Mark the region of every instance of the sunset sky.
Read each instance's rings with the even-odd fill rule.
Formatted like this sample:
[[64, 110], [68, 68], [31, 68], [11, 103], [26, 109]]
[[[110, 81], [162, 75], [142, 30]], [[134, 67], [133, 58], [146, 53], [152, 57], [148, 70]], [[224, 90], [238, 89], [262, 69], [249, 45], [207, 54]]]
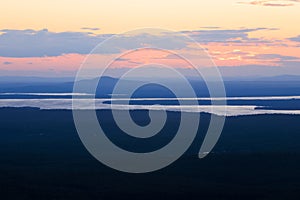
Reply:
[[[193, 0], [167, 0], [163, 1], [159, 0], [146, 1], [142, 0], [112, 0], [108, 1], [90, 0], [51, 0], [46, 1], [34, 0], [21, 1], [13, 0], [1, 0], [0, 5], [0, 76], [73, 76], [83, 61], [86, 55], [100, 42], [115, 34], [120, 34], [138, 28], [160, 28], [186, 34], [196, 40], [201, 46], [205, 48], [212, 57], [216, 65], [220, 67], [226, 76], [268, 76], [289, 74], [294, 75], [300, 75], [300, 0], [273, 1], [263, 0], [209, 0], [205, 1]], [[122, 63], [121, 67], [125, 67], [141, 56], [127, 58], [128, 63]], [[164, 59], [168, 59], [167, 55], [162, 55]], [[186, 47], [181, 47], [186, 51]]]

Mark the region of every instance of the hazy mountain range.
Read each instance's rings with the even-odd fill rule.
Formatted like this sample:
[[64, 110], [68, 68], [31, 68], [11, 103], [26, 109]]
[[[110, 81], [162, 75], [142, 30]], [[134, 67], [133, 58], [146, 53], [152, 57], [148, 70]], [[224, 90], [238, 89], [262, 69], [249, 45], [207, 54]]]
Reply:
[[[281, 76], [267, 77], [249, 77], [245, 78], [237, 77], [224, 77], [224, 83], [226, 90], [228, 96], [254, 96], [283, 95], [300, 95], [300, 76], [286, 75]], [[49, 93], [53, 92], [60, 93], [60, 92], [69, 93], [73, 92], [74, 77], [53, 78], [43, 77], [0, 77], [0, 93], [15, 92], [32, 92]], [[97, 91], [97, 96], [101, 97], [105, 97], [111, 94], [114, 87], [118, 80], [117, 78], [107, 77], [102, 77], [99, 83]], [[143, 89], [138, 95], [142, 97], [151, 97], [155, 94], [158, 97], [166, 97], [173, 96], [166, 90], [167, 89], [157, 85], [148, 85], [143, 87]], [[191, 78], [188, 79], [196, 92], [197, 96], [208, 96], [208, 92], [205, 84], [202, 80]], [[95, 84], [95, 80], [82, 80], [82, 84], [89, 86], [91, 84]], [[175, 80], [170, 80], [176, 87], [181, 87]], [[135, 80], [129, 80], [124, 84], [132, 84]]]

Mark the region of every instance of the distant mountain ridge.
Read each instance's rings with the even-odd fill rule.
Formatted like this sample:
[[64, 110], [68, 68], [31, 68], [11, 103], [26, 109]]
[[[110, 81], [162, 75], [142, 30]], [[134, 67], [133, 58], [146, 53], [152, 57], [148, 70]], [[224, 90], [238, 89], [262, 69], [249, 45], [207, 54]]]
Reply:
[[[284, 76], [268, 77], [260, 77], [255, 79], [251, 78], [241, 80], [227, 77], [224, 82], [227, 94], [227, 96], [265, 96], [288, 95], [300, 95], [300, 76], [288, 75], [282, 75]], [[32, 80], [27, 78], [23, 79], [22, 78], [18, 79], [14, 82], [9, 78], [1, 79], [0, 84], [0, 93], [12, 92], [33, 93], [37, 92], [40, 93], [72, 93], [74, 81], [73, 80], [57, 79], [54, 78], [46, 79], [35, 77], [33, 82]], [[167, 89], [161, 86], [153, 84], [148, 84], [136, 93], [137, 97], [173, 97], [174, 95]], [[110, 97], [113, 91], [115, 85], [119, 80], [116, 78], [104, 76], [100, 79], [96, 94], [97, 97]], [[205, 82], [201, 80], [193, 79], [189, 79], [190, 83], [199, 97], [205, 97], [209, 95]], [[93, 79], [91, 80], [81, 80], [80, 82], [87, 87], [98, 83], [98, 79]], [[135, 84], [137, 80], [126, 80], [124, 83], [124, 87], [131, 84]], [[174, 80], [170, 79], [170, 83], [176, 87], [180, 88], [183, 87]], [[85, 91], [76, 91], [79, 92], [87, 92]]]

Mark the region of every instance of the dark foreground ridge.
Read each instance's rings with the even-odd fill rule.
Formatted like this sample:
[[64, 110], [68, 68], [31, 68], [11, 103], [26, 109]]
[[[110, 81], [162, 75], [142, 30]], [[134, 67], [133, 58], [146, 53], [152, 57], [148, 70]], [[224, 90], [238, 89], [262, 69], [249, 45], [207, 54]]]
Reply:
[[[156, 172], [144, 174], [129, 174], [116, 171], [104, 166], [92, 157], [83, 146], [77, 134], [73, 123], [71, 111], [42, 110], [30, 108], [1, 108], [0, 113], [0, 185], [1, 199], [163, 199], [286, 199], [300, 199], [300, 172], [299, 168], [300, 160], [300, 116], [282, 115], [267, 115], [232, 117], [227, 118], [223, 133], [212, 153], [202, 160], [197, 159], [197, 154], [209, 120], [209, 114], [201, 114], [201, 127], [193, 145], [183, 157], [168, 167]], [[169, 112], [167, 126], [171, 129], [153, 139], [140, 144], [130, 138], [122, 137], [118, 130], [114, 126], [110, 111], [98, 111], [99, 118], [105, 116], [101, 123], [110, 131], [108, 135], [112, 141], [132, 151], [141, 152], [160, 147], [172, 139], [175, 121], [179, 119], [179, 113]], [[146, 111], [133, 111], [132, 115], [136, 122], [141, 124], [147, 124], [149, 120]]]

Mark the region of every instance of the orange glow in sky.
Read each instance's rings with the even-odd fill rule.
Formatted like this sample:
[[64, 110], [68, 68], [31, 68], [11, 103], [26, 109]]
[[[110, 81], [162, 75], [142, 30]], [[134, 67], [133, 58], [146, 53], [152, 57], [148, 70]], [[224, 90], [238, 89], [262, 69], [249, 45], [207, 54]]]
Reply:
[[[17, 0], [1, 0], [0, 5], [0, 37], [4, 29], [24, 30], [28, 29], [39, 30], [46, 29], [50, 32], [56, 33], [65, 32], [88, 32], [92, 35], [103, 34], [117, 34], [134, 29], [148, 27], [162, 28], [176, 31], [219, 30], [233, 30], [263, 28], [259, 30], [246, 32], [249, 41], [256, 38], [257, 42], [241, 41], [243, 42], [229, 41], [224, 42], [208, 41], [200, 44], [208, 51], [217, 65], [224, 66], [259, 65], [278, 66], [285, 62], [300, 62], [300, 42], [290, 40], [289, 38], [300, 36], [300, 3], [295, 1], [264, 1], [265, 3], [254, 3], [250, 0], [208, 0], [204, 1], [194, 0], [183, 1], [179, 0], [154, 0], [150, 1], [142, 0], [116, 0], [104, 1], [92, 0], [88, 1], [78, 0], [48, 0], [44, 1], [36, 0], [21, 1]], [[4, 56], [0, 54], [0, 71], [21, 70], [58, 71], [76, 71], [84, 59], [87, 53], [66, 52], [60, 55], [38, 57], [40, 56]], [[119, 67], [128, 67], [134, 62], [151, 62], [158, 57], [162, 62], [175, 66], [180, 66], [180, 61], [175, 59], [168, 59], [166, 54], [153, 51], [147, 61], [147, 56], [134, 54], [128, 56], [127, 61], [118, 62]], [[234, 38], [234, 40], [242, 40], [242, 38]], [[193, 54], [192, 49], [189, 53]]]

